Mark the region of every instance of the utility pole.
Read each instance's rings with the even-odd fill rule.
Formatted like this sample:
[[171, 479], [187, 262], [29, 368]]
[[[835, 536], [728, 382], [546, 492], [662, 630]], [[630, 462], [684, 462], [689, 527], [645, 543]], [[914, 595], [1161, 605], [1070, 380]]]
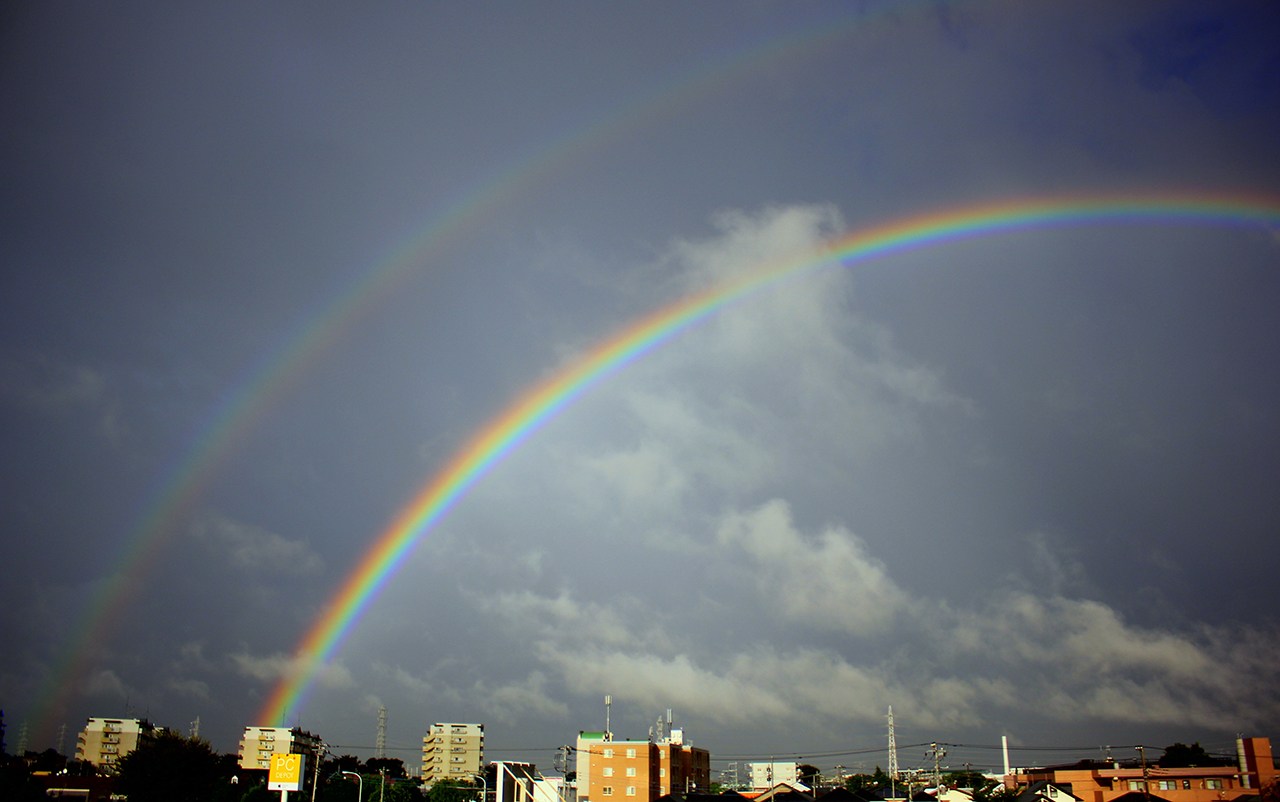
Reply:
[[1149, 802], [1150, 798], [1148, 776], [1148, 769], [1145, 754], [1145, 748], [1142, 744], [1135, 747], [1139, 754], [1141, 759], [1142, 781], [1144, 798]]
[[931, 744], [931, 749], [929, 754], [933, 757], [934, 769], [935, 787], [939, 800], [942, 792], [941, 784], [940, 767], [940, 761], [946, 754], [945, 748], [941, 747], [935, 742]]

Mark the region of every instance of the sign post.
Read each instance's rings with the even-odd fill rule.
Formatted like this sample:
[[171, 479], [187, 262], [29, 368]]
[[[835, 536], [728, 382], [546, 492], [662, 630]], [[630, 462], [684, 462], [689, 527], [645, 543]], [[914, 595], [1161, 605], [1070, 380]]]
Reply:
[[268, 784], [268, 790], [281, 790], [281, 802], [287, 802], [288, 792], [302, 790], [305, 762], [305, 755], [291, 753], [287, 754], [279, 753], [272, 755], [269, 771]]

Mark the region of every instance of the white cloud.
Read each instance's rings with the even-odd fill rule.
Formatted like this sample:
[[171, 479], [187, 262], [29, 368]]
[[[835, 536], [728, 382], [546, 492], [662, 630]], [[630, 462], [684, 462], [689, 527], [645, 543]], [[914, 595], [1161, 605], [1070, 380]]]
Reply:
[[165, 686], [180, 695], [204, 701], [211, 700], [210, 685], [202, 680], [170, 678]]
[[[265, 683], [272, 683], [301, 673], [310, 669], [309, 661], [293, 656], [278, 653], [264, 656], [253, 655], [246, 652], [240, 652], [229, 655], [230, 661], [235, 670], [240, 674]], [[322, 687], [336, 689], [345, 689], [355, 687], [356, 683], [351, 671], [344, 665], [336, 662], [328, 662], [320, 667], [315, 673], [315, 682]]]
[[896, 614], [908, 605], [908, 598], [890, 577], [885, 566], [867, 553], [864, 542], [843, 528], [829, 527], [813, 537], [806, 537], [795, 528], [789, 506], [777, 498], [751, 511], [726, 514], [716, 534], [721, 545], [738, 549], [750, 560], [745, 570], [754, 578], [760, 595], [770, 597], [788, 618], [816, 626], [858, 634], [876, 634], [893, 625]]
[[126, 699], [130, 698], [130, 693], [122, 680], [113, 670], [103, 669], [94, 672], [88, 676], [84, 684], [84, 692], [91, 696], [108, 696], [120, 699]]
[[192, 524], [192, 535], [226, 558], [231, 565], [244, 571], [259, 571], [298, 575], [314, 575], [322, 572], [323, 562], [304, 540], [292, 540], [261, 527], [237, 521], [210, 511]]

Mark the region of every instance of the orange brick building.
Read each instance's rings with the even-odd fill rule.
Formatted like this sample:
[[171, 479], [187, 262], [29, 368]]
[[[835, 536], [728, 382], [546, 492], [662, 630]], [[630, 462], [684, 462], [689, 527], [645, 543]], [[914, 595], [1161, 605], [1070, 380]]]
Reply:
[[1238, 741], [1238, 765], [1179, 768], [1162, 768], [1157, 765], [1139, 766], [1122, 766], [1117, 763], [1090, 762], [1068, 766], [1020, 769], [1012, 778], [1017, 787], [1026, 787], [1042, 781], [1085, 802], [1111, 802], [1130, 793], [1149, 794], [1151, 799], [1169, 802], [1218, 802], [1256, 793], [1276, 779], [1277, 774], [1269, 738], [1243, 738]]

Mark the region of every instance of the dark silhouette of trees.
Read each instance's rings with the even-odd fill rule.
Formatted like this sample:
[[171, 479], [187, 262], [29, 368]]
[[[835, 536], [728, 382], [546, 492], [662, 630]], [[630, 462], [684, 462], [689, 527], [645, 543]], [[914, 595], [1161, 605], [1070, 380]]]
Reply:
[[118, 792], [127, 795], [131, 802], [208, 802], [215, 799], [217, 794], [227, 782], [221, 775], [221, 762], [206, 740], [187, 738], [172, 732], [165, 732], [152, 738], [146, 739], [119, 761]]
[[1179, 742], [1166, 747], [1163, 754], [1155, 764], [1163, 768], [1177, 768], [1231, 765], [1233, 761], [1209, 755], [1197, 741], [1189, 746]]
[[389, 779], [399, 779], [407, 777], [404, 761], [398, 758], [371, 758], [365, 763], [366, 773], [376, 774], [380, 774], [382, 769], [386, 769], [386, 777]]

